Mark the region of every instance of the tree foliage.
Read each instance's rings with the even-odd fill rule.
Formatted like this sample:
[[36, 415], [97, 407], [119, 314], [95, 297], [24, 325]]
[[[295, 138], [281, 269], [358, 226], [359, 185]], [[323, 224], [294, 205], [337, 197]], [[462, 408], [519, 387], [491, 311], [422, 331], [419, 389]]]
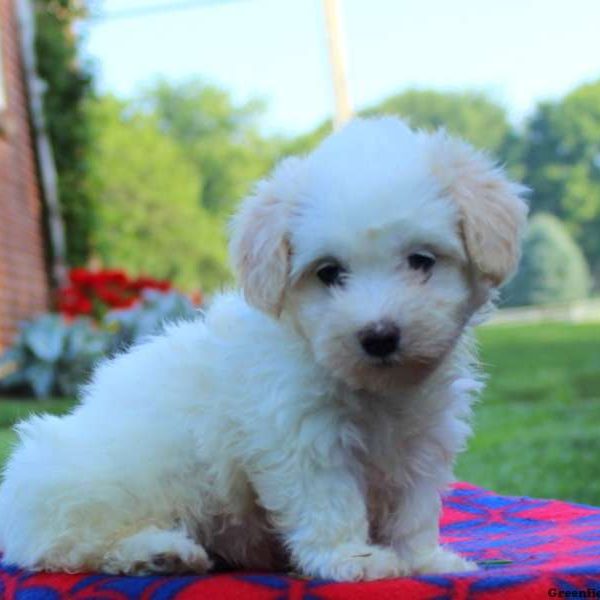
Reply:
[[229, 278], [224, 232], [217, 220], [198, 200], [201, 196], [201, 179], [196, 168], [175, 140], [160, 130], [157, 116], [133, 111], [124, 102], [108, 97], [95, 103], [91, 111], [98, 137], [91, 153], [94, 195], [97, 224], [93, 236], [94, 248], [106, 266], [123, 268], [131, 273], [171, 279], [185, 289], [197, 287], [210, 291]]
[[327, 120], [311, 131], [288, 140], [282, 145], [281, 153], [286, 156], [293, 155], [303, 155], [308, 153], [314, 149], [323, 139], [333, 131], [333, 124], [331, 120]]
[[44, 99], [44, 106], [47, 125], [54, 152], [58, 176], [58, 182], [62, 213], [66, 228], [67, 259], [72, 265], [83, 264], [89, 256], [92, 231], [95, 227], [93, 204], [87, 184], [88, 166], [88, 150], [92, 134], [88, 117], [85, 110], [86, 102], [91, 94], [91, 74], [78, 58], [79, 38], [73, 33], [75, 21], [86, 15], [84, 4], [77, 0], [35, 0], [36, 28], [36, 50], [38, 73], [48, 86]]
[[590, 274], [584, 255], [561, 222], [553, 215], [546, 213], [539, 213], [532, 218], [524, 245], [523, 256], [518, 273], [510, 283], [503, 290], [504, 305], [512, 306], [564, 302], [586, 298], [590, 289]]
[[[282, 155], [308, 153], [332, 130], [330, 120], [306, 134], [284, 140], [262, 135], [259, 122], [265, 106], [260, 102], [235, 103], [226, 91], [198, 79], [177, 83], [160, 80], [147, 87], [138, 97], [126, 104], [111, 98], [93, 104], [93, 114], [86, 115], [86, 100], [90, 95], [90, 72], [77, 60], [78, 38], [72, 34], [74, 21], [85, 12], [79, 0], [35, 0], [38, 27], [37, 48], [40, 73], [50, 86], [46, 99], [47, 119], [57, 162], [62, 206], [67, 230], [68, 258], [73, 265], [85, 262], [94, 248], [109, 266], [121, 267], [159, 277], [174, 277], [188, 287], [199, 283], [208, 291], [230, 278], [226, 258], [225, 228], [228, 217], [255, 181], [264, 176]], [[523, 131], [516, 131], [509, 123], [505, 109], [481, 93], [411, 90], [396, 94], [361, 112], [365, 115], [393, 114], [407, 119], [413, 126], [428, 129], [442, 127], [496, 156], [516, 178], [523, 178], [533, 190], [533, 212], [549, 212], [560, 218], [583, 249], [600, 284], [600, 82], [579, 87], [560, 101], [541, 103]], [[545, 218], [531, 230], [545, 242], [527, 241], [535, 256], [553, 240], [562, 254], [575, 256], [572, 242], [566, 243], [556, 223]], [[533, 271], [546, 282], [548, 266], [539, 264]], [[534, 269], [528, 265], [527, 249], [523, 269]]]
[[[483, 94], [471, 92], [445, 92], [430, 90], [409, 90], [389, 97], [379, 103], [360, 112], [360, 116], [393, 115], [407, 120], [413, 127], [433, 130], [444, 127], [452, 134], [460, 136], [481, 149], [487, 150], [507, 165], [515, 177], [521, 177], [520, 159], [521, 147], [518, 135], [510, 125], [504, 108]], [[284, 148], [285, 154], [305, 153], [313, 149], [332, 129], [332, 121], [326, 121], [313, 130], [290, 141]]]
[[506, 145], [512, 133], [505, 109], [482, 94], [470, 92], [442, 92], [430, 90], [410, 90], [393, 96], [366, 110], [363, 114], [372, 115], [390, 114], [406, 118], [413, 127], [430, 130], [444, 127], [452, 134], [462, 137], [479, 148], [488, 150], [499, 156], [504, 155]]
[[276, 141], [260, 135], [257, 121], [263, 109], [257, 101], [236, 106], [226, 92], [196, 79], [180, 84], [159, 81], [148, 87], [129, 104], [107, 97], [96, 105], [94, 118], [98, 141], [93, 156], [95, 210], [97, 214], [97, 225], [94, 235], [95, 248], [106, 265], [173, 279], [185, 287], [198, 285], [206, 292], [230, 280], [226, 248], [226, 232], [227, 222], [236, 204], [249, 190], [254, 182], [266, 174], [274, 162], [279, 146]]
[[265, 108], [261, 102], [253, 101], [240, 105], [235, 105], [228, 93], [199, 79], [193, 79], [186, 82], [175, 84], [162, 80], [147, 88], [138, 102], [143, 109], [156, 116], [161, 130], [177, 142], [201, 178], [198, 200], [205, 208], [215, 215], [229, 215], [236, 204], [248, 191], [253, 182], [265, 175], [272, 166], [276, 156], [277, 146], [259, 133], [258, 120]]
[[526, 181], [534, 191], [533, 210], [551, 212], [565, 222], [569, 230], [581, 245], [600, 281], [600, 81], [577, 88], [560, 101], [540, 103], [526, 129], [524, 158], [526, 170]]

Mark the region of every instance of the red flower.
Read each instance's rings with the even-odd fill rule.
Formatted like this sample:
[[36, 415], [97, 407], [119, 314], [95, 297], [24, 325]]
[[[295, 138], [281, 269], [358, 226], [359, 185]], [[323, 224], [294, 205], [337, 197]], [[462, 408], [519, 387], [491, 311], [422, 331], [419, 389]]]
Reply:
[[125, 298], [121, 298], [111, 306], [115, 307], [113, 308], [118, 308], [123, 309], [132, 307], [134, 305], [139, 302], [139, 298], [133, 297], [129, 297]]
[[131, 287], [138, 292], [144, 289], [154, 289], [162, 291], [169, 291], [172, 287], [170, 282], [165, 280], [159, 280], [145, 276], [141, 276], [131, 282]]
[[82, 294], [80, 290], [75, 287], [71, 286], [61, 291], [58, 301], [58, 305], [60, 312], [72, 317], [80, 315], [86, 315], [91, 313], [93, 309], [92, 302]]
[[120, 287], [124, 288], [128, 285], [129, 281], [126, 274], [120, 270], [105, 270], [97, 273], [97, 283], [104, 285], [111, 285], [116, 287]]
[[69, 317], [74, 317], [80, 315], [92, 315], [97, 318], [101, 318], [107, 311], [116, 308], [128, 308], [140, 301], [143, 290], [148, 289], [163, 291], [169, 291], [172, 287], [171, 282], [164, 280], [158, 280], [144, 275], [131, 280], [123, 270], [115, 269], [96, 270], [92, 271], [82, 268], [73, 268], [69, 274], [70, 284], [59, 291], [57, 301], [60, 312]]
[[72, 284], [79, 286], [87, 286], [92, 282], [93, 278], [93, 273], [83, 268], [72, 268], [69, 274], [69, 278]]

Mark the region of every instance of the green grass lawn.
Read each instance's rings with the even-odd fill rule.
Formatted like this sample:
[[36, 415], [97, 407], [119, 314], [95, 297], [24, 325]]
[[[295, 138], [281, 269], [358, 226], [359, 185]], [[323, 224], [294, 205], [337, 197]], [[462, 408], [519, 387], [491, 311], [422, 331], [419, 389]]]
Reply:
[[49, 412], [53, 414], [63, 414], [68, 412], [75, 402], [70, 399], [52, 399], [40, 401], [33, 400], [13, 399], [4, 397], [0, 397], [0, 464], [4, 463], [11, 450], [16, 438], [16, 434], [11, 430], [14, 423], [27, 417], [32, 414], [37, 413]]
[[487, 389], [475, 410], [474, 434], [468, 451], [460, 458], [457, 470], [458, 477], [503, 493], [559, 498], [600, 505], [600, 324], [577, 325], [551, 323], [531, 325], [501, 325], [482, 328], [479, 332], [482, 360], [489, 377]]
[[[458, 460], [458, 477], [503, 493], [559, 498], [600, 505], [600, 325], [543, 324], [539, 325], [501, 325], [482, 328], [479, 333], [482, 359], [489, 377], [487, 389], [481, 401], [475, 408], [475, 432], [468, 451]], [[10, 425], [33, 411], [65, 412], [73, 405], [71, 400], [55, 400], [44, 402], [0, 399], [0, 463], [5, 459], [14, 440]]]

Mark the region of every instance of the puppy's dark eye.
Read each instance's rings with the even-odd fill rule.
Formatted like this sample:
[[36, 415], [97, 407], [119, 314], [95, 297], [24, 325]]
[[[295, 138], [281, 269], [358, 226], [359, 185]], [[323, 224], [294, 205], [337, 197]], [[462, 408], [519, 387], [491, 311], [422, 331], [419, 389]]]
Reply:
[[428, 253], [415, 253], [408, 256], [409, 265], [411, 269], [421, 271], [427, 273], [432, 269], [436, 261], [434, 256]]
[[320, 281], [327, 286], [341, 285], [343, 282], [344, 276], [346, 272], [342, 266], [336, 263], [327, 263], [317, 269], [316, 274]]

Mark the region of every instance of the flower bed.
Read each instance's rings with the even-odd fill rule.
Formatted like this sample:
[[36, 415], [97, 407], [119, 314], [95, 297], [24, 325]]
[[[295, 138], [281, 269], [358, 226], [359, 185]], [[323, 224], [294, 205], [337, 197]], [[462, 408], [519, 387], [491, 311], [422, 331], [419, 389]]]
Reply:
[[72, 396], [88, 378], [93, 367], [102, 357], [114, 354], [159, 331], [165, 322], [192, 317], [196, 314], [195, 306], [201, 299], [197, 293], [193, 302], [189, 297], [174, 289], [170, 282], [146, 277], [131, 278], [122, 270], [89, 270], [78, 268], [69, 272], [69, 284], [59, 291], [57, 297], [58, 312], [45, 314], [22, 324], [13, 344], [0, 358], [0, 390], [13, 393], [33, 394], [37, 397], [47, 397], [53, 394]]
[[165, 292], [172, 290], [172, 286], [170, 282], [147, 277], [130, 278], [123, 270], [90, 270], [82, 268], [73, 268], [69, 274], [69, 284], [59, 291], [57, 301], [58, 308], [61, 313], [70, 317], [85, 316], [92, 316], [100, 320], [109, 310], [129, 308], [140, 301], [145, 290], [155, 290]]

